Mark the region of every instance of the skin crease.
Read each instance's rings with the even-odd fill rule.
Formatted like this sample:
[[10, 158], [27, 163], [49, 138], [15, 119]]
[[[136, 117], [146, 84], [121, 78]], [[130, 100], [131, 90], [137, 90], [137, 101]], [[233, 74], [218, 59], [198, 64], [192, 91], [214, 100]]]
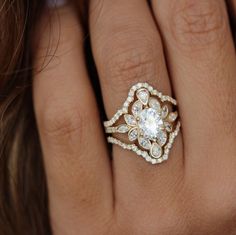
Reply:
[[[34, 84], [34, 105], [44, 158], [48, 184], [51, 224], [55, 235], [95, 234], [108, 235], [112, 234], [159, 235], [232, 235], [236, 234], [236, 130], [235, 126], [236, 110], [236, 59], [235, 50], [230, 29], [224, 0], [154, 0], [151, 5], [153, 15], [145, 0], [90, 0], [89, 21], [92, 50], [99, 76], [104, 102], [104, 107], [109, 119], [126, 97], [129, 86], [140, 81], [147, 81], [159, 90], [175, 96], [179, 103], [179, 111], [182, 123], [182, 132], [177, 138], [167, 162], [152, 166], [132, 153], [115, 146], [112, 153], [113, 161], [109, 159], [108, 150], [99, 118], [95, 97], [87, 74], [83, 49], [84, 34], [73, 9], [69, 5], [50, 11], [50, 26], [46, 15], [40, 24], [35, 61], [35, 68], [41, 68], [44, 64], [48, 64], [41, 73], [35, 73]], [[49, 45], [56, 55], [48, 61], [44, 60]]]

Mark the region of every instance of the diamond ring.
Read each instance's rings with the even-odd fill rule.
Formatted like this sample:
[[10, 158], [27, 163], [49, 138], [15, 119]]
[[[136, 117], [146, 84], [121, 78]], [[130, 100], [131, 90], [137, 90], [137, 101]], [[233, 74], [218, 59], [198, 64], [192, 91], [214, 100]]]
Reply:
[[148, 162], [155, 164], [160, 163], [168, 159], [169, 152], [180, 129], [180, 122], [178, 119], [178, 112], [176, 111], [177, 105], [177, 101], [171, 97], [163, 94], [155, 89], [147, 83], [137, 83], [131, 87], [126, 100], [123, 105], [110, 120], [104, 122], [105, 131], [110, 135], [107, 138], [108, 142], [119, 146], [123, 148], [134, 152], [138, 155], [142, 157]]

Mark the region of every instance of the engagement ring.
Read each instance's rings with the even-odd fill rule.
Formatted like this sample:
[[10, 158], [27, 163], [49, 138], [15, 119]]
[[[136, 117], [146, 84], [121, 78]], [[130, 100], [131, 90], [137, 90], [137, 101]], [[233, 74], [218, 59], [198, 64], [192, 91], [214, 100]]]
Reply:
[[169, 153], [174, 141], [180, 130], [180, 121], [178, 120], [177, 101], [171, 97], [163, 94], [155, 89], [147, 83], [138, 83], [131, 87], [126, 100], [123, 105], [110, 120], [104, 122], [104, 125], [106, 133], [110, 134], [107, 139], [109, 143], [116, 144], [123, 148], [134, 152], [138, 155], [142, 157], [147, 161], [153, 164], [160, 163], [168, 159]]

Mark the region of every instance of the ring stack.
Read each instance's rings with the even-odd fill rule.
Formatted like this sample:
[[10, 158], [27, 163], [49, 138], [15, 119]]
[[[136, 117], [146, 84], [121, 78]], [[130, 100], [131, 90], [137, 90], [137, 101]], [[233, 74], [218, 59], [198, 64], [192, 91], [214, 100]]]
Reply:
[[[109, 143], [115, 144], [123, 148], [134, 152], [138, 155], [142, 157], [148, 162], [155, 164], [161, 163], [168, 159], [169, 154], [175, 139], [179, 132], [180, 128], [180, 121], [178, 120], [177, 101], [171, 97], [163, 94], [155, 89], [147, 83], [137, 83], [131, 87], [126, 100], [123, 105], [110, 120], [104, 122], [105, 131], [108, 135], [107, 139]], [[123, 141], [123, 139], [127, 139], [127, 141]], [[121, 135], [123, 135], [121, 140]]]

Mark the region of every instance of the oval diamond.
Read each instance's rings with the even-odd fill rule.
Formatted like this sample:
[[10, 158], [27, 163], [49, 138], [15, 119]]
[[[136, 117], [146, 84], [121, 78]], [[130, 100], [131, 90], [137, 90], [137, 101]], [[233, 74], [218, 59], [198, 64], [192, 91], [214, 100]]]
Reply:
[[159, 113], [155, 109], [151, 108], [148, 108], [141, 111], [138, 116], [138, 126], [142, 134], [145, 138], [153, 140], [154, 139], [156, 139], [159, 132], [164, 126], [163, 120], [162, 119]]

